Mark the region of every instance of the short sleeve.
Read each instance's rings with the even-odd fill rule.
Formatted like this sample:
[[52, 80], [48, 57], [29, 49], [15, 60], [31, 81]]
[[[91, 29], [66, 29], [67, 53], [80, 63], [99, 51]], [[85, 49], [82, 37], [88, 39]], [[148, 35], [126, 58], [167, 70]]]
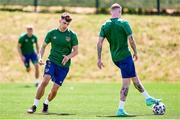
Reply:
[[35, 42], [36, 44], [38, 40], [37, 36], [34, 36], [35, 40]]
[[20, 36], [18, 40], [18, 43], [21, 44], [23, 43], [23, 36]]
[[73, 34], [72, 36], [72, 40], [71, 43], [72, 41], [72, 46], [74, 46], [78, 45], [78, 39], [76, 34]]
[[48, 32], [46, 36], [44, 41], [46, 42], [44, 43], [48, 43], [47, 44], [51, 42], [51, 32]]
[[102, 26], [99, 33], [99, 37], [101, 37], [105, 38], [104, 26]]
[[132, 30], [128, 22], [126, 20], [124, 23], [124, 29], [127, 35], [128, 36], [132, 34]]

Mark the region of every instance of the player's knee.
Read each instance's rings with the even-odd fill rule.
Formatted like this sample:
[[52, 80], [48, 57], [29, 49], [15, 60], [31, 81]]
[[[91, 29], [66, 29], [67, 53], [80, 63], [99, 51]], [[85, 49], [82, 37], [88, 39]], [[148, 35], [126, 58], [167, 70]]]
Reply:
[[26, 68], [26, 71], [29, 72], [30, 72], [31, 69], [30, 68]]
[[43, 86], [47, 86], [47, 84], [48, 84], [50, 79], [51, 79], [50, 75], [44, 75], [44, 79], [41, 84]]
[[51, 91], [54, 96], [57, 92], [57, 89], [52, 89]]
[[48, 81], [52, 78], [51, 77], [50, 75], [44, 75], [44, 81]]
[[42, 87], [43, 87], [47, 86], [48, 82], [49, 81], [42, 81], [41, 86]]
[[35, 66], [35, 70], [38, 70], [39, 69], [39, 65], [37, 64], [33, 65]]
[[138, 77], [133, 77], [132, 79], [133, 83], [138, 82], [140, 81]]

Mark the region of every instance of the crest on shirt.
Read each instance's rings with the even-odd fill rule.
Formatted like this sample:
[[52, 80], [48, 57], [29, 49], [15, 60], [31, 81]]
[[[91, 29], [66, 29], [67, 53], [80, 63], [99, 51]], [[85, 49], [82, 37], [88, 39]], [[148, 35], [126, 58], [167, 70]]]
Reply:
[[68, 43], [71, 39], [71, 37], [67, 36], [66, 35], [66, 40]]
[[56, 39], [56, 36], [53, 36], [53, 39]]
[[35, 41], [35, 39], [32, 39], [33, 44]]
[[28, 42], [28, 39], [25, 39], [25, 42]]

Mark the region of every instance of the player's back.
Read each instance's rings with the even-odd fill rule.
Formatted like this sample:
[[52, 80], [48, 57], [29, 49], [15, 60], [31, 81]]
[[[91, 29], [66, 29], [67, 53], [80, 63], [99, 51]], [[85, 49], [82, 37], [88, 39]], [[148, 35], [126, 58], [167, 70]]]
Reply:
[[114, 45], [118, 45], [116, 44], [121, 45], [118, 47], [122, 47], [128, 45], [124, 43], [127, 43], [127, 39], [128, 35], [127, 35], [125, 30], [126, 28], [127, 21], [120, 19], [116, 18], [112, 18], [107, 21], [106, 22], [104, 25], [104, 30], [105, 36], [110, 44], [111, 46], [111, 44]]
[[119, 18], [112, 18], [108, 20], [107, 20], [103, 26], [102, 27], [103, 32], [105, 37], [106, 37], [110, 45], [111, 54], [114, 61], [120, 60], [121, 59], [131, 54], [130, 53], [130, 52], [128, 48], [128, 41], [127, 43], [128, 37], [131, 33], [132, 34], [131, 28], [130, 27], [127, 21], [124, 20]]

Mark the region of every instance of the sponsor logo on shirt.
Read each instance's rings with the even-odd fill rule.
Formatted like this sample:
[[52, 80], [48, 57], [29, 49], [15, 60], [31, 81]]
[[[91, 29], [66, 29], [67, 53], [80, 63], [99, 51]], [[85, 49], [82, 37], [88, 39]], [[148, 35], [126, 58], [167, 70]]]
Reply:
[[66, 41], [69, 42], [70, 42], [71, 38], [72, 37], [66, 36]]
[[28, 42], [28, 39], [25, 39], [25, 42]]

